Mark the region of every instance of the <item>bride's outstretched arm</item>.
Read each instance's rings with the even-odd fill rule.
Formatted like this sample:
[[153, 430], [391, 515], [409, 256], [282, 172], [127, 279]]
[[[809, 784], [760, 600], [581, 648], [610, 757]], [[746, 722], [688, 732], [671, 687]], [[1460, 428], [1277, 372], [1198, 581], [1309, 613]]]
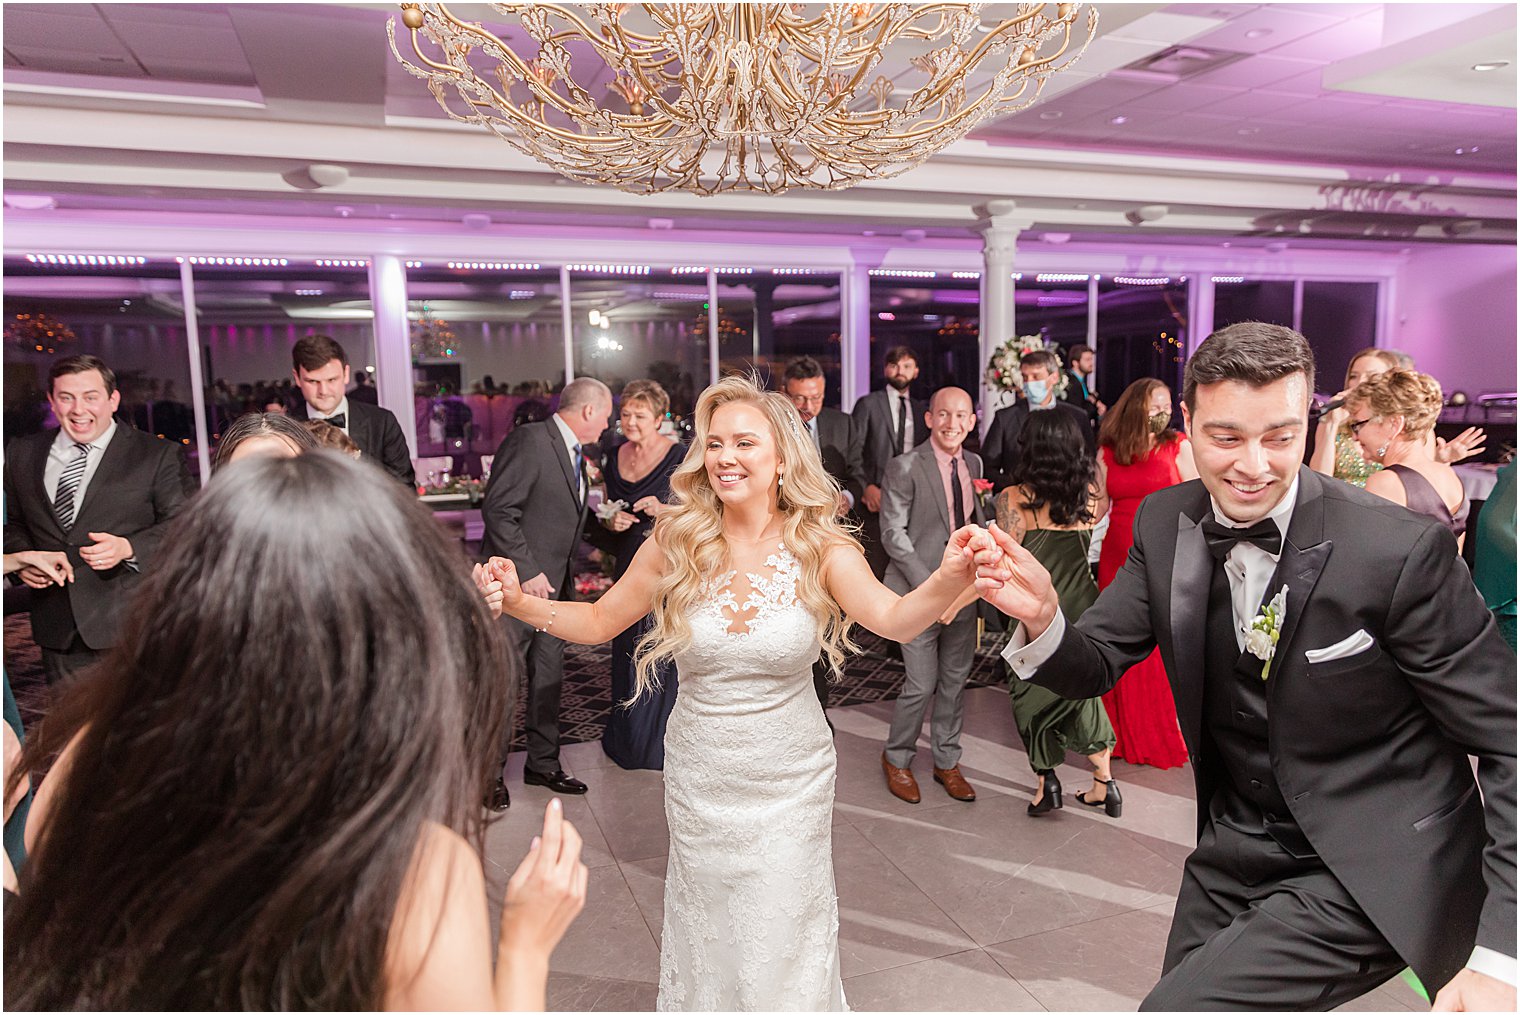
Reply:
[[484, 565], [476, 565], [474, 576], [493, 612], [504, 613], [565, 641], [580, 644], [599, 644], [607, 642], [652, 610], [654, 592], [664, 566], [664, 552], [653, 537], [640, 547], [627, 571], [594, 603], [568, 602], [541, 598], [523, 593], [514, 565], [509, 559], [494, 557]]
[[879, 636], [901, 642], [909, 641], [941, 617], [974, 581], [978, 553], [985, 555], [990, 563], [999, 555], [986, 531], [975, 525], [969, 525], [952, 534], [940, 565], [923, 584], [901, 597], [876, 580], [858, 547], [839, 547], [831, 552], [827, 564], [826, 582], [830, 593], [848, 617]]

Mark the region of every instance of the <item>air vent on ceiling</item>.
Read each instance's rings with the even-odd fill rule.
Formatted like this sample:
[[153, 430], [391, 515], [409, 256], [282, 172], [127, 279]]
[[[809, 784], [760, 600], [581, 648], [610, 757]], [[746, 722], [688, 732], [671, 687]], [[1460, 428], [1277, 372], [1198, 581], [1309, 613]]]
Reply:
[[1169, 83], [1179, 82], [1228, 65], [1245, 58], [1248, 54], [1207, 49], [1195, 46], [1179, 45], [1157, 52], [1111, 72], [1108, 76]]

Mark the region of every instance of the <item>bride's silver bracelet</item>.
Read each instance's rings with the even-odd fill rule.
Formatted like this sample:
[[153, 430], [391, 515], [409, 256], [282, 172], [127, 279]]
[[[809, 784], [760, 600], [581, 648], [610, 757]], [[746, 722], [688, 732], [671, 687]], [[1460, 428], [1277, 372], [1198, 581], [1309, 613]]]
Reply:
[[540, 633], [547, 633], [552, 626], [557, 615], [555, 608], [550, 604], [550, 617], [548, 622], [543, 627], [535, 629]]

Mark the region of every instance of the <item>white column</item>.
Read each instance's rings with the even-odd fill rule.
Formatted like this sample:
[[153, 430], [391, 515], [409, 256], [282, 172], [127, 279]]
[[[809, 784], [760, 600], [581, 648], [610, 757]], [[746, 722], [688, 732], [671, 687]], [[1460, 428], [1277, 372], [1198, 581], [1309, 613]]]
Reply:
[[395, 255], [381, 254], [371, 257], [370, 282], [377, 375], [376, 379], [379, 404], [394, 414], [406, 438], [411, 456], [417, 455], [415, 409], [405, 264], [403, 259]]
[[[1032, 217], [1016, 215], [1016, 202], [1001, 198], [987, 203], [984, 218], [979, 227], [984, 239], [979, 324], [981, 366], [985, 366], [995, 349], [1014, 334], [1014, 286], [1012, 277], [1019, 234], [1033, 225]], [[1002, 393], [994, 391], [984, 380], [981, 421], [984, 434], [994, 413], [1002, 404]]]
[[718, 285], [716, 271], [709, 268], [707, 275], [708, 305], [709, 384], [716, 384], [719, 379], [720, 347]]
[[211, 460], [208, 436], [208, 424], [204, 393], [204, 371], [198, 334], [198, 313], [195, 299], [192, 267], [187, 259], [180, 264], [184, 312], [188, 350], [193, 413], [197, 444], [198, 460], [200, 464], [200, 480], [202, 487], [209, 481], [211, 470]]
[[852, 251], [853, 263], [841, 276], [841, 380], [840, 403], [844, 412], [851, 412], [857, 400], [870, 391], [872, 366], [870, 354], [871, 317], [870, 302], [870, 269], [881, 261], [879, 250]]
[[1190, 357], [1201, 343], [1214, 329], [1215, 303], [1215, 286], [1212, 275], [1205, 268], [1194, 275], [1191, 284], [1189, 322], [1188, 333], [1185, 338], [1185, 355]]
[[560, 293], [562, 306], [563, 347], [565, 384], [575, 379], [574, 366], [574, 316], [570, 289], [571, 285], [569, 267], [563, 264], [560, 268]]
[[1098, 318], [1100, 287], [1100, 278], [1098, 274], [1089, 275], [1088, 300], [1088, 316], [1086, 344], [1096, 354], [1098, 346]]

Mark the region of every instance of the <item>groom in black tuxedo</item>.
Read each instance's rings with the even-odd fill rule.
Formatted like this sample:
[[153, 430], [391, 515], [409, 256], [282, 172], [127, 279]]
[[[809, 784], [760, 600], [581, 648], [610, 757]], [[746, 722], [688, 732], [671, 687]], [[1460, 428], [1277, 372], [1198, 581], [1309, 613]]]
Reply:
[[[1004, 562], [983, 569], [978, 584], [987, 599], [1024, 624], [1004, 654], [1016, 673], [1071, 698], [1095, 697], [1159, 644], [1197, 782], [1199, 843], [1185, 866], [1161, 976], [1141, 1010], [1329, 1009], [1366, 992], [1408, 965], [1437, 996], [1437, 1008], [1515, 1010], [1515, 659], [1477, 595], [1450, 531], [1423, 516], [1302, 467], [1314, 361], [1304, 338], [1288, 328], [1249, 322], [1220, 330], [1202, 344], [1186, 367], [1183, 410], [1201, 478], [1148, 497], [1134, 521], [1134, 548], [1115, 580], [1075, 625], [1063, 620], [1047, 574], [1027, 551], [1003, 537]], [[1247, 636], [1256, 617], [1280, 593], [1286, 598], [1275, 646]], [[1476, 782], [1467, 755], [1479, 758]]]

